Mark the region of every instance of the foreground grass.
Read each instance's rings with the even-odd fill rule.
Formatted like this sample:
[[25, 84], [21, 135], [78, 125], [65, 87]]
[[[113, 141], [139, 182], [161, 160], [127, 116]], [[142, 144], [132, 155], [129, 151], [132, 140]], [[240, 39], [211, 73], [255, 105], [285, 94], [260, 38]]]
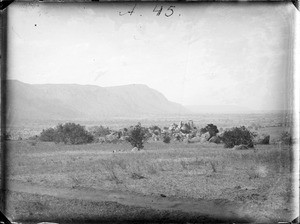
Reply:
[[239, 223], [246, 223], [250, 220], [242, 219], [236, 220], [215, 218], [204, 216], [194, 213], [187, 213], [179, 211], [170, 211], [122, 205], [115, 202], [92, 202], [73, 199], [73, 200], [42, 195], [11, 192], [8, 193], [9, 204], [9, 214], [7, 215], [15, 221], [25, 223], [49, 222], [66, 223], [188, 223], [231, 223], [235, 221], [239, 221]]
[[[76, 146], [57, 145], [50, 143], [43, 143], [39, 142], [35, 145], [29, 144], [25, 141], [11, 141], [9, 144], [11, 161], [9, 178], [14, 181], [30, 183], [36, 185], [75, 189], [99, 189], [132, 192], [144, 195], [158, 195], [162, 194], [168, 197], [202, 199], [226, 200], [244, 203], [240, 210], [249, 211], [249, 215], [256, 216], [256, 220], [281, 220], [287, 217], [292, 211], [292, 190], [291, 167], [292, 161], [290, 149], [278, 149], [272, 145], [258, 146], [256, 150], [235, 151], [230, 149], [224, 149], [222, 145], [208, 144], [190, 144], [176, 143], [166, 144], [159, 142], [147, 143], [144, 150], [139, 152], [130, 152], [131, 147], [128, 143], [118, 144], [95, 144]], [[121, 151], [113, 154], [113, 150]], [[29, 210], [33, 210], [29, 204]]]

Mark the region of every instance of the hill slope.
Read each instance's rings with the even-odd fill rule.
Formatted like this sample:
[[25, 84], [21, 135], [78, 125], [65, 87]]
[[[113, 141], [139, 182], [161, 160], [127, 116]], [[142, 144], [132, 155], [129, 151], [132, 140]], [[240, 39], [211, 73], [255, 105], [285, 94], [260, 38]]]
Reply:
[[13, 80], [8, 80], [8, 116], [15, 119], [27, 119], [34, 120], [38, 119], [57, 120], [85, 119], [97, 120], [105, 118], [122, 117], [136, 117], [146, 115], [181, 114], [189, 112], [183, 106], [169, 101], [159, 92], [144, 85], [135, 84], [123, 86], [109, 87], [102, 87], [91, 85], [63, 84], [28, 84]]

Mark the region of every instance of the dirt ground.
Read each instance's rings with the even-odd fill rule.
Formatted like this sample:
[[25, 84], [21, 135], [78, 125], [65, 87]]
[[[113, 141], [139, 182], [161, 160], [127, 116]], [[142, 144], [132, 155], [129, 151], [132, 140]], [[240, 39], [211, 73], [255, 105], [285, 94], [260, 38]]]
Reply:
[[222, 145], [193, 143], [195, 144], [151, 142], [146, 144], [144, 150], [137, 152], [130, 152], [131, 147], [128, 143], [112, 144], [94, 144], [73, 146], [41, 142], [33, 145], [27, 141], [10, 141], [8, 145], [9, 151], [9, 175], [8, 214], [13, 220], [30, 221], [30, 220], [67, 222], [71, 220], [92, 221], [98, 220], [107, 221], [126, 221], [193, 222], [247, 222], [260, 223], [286, 221], [294, 219], [297, 212], [294, 207], [293, 183], [292, 152], [290, 147], [279, 148], [274, 145], [258, 145], [255, 150], [236, 151], [231, 149], [224, 149]]

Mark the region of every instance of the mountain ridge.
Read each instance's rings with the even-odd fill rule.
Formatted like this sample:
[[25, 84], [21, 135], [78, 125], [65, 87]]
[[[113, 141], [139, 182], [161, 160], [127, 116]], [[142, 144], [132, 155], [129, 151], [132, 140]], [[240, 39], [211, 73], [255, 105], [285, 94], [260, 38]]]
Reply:
[[66, 84], [29, 84], [16, 80], [8, 80], [7, 85], [9, 93], [8, 110], [9, 117], [12, 119], [48, 119], [59, 120], [74, 119], [72, 120], [88, 119], [97, 120], [105, 118], [124, 117], [133, 117], [147, 115], [184, 114], [189, 112], [186, 108], [179, 104], [170, 101], [161, 93], [143, 84], [133, 84], [121, 86], [105, 87], [94, 85]]

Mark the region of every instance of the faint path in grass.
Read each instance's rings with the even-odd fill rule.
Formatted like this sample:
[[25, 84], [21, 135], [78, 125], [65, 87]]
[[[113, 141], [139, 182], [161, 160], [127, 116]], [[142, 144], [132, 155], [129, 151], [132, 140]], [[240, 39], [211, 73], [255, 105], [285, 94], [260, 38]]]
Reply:
[[246, 214], [242, 214], [239, 209], [240, 205], [224, 200], [200, 200], [180, 198], [155, 196], [146, 196], [129, 192], [113, 191], [89, 189], [77, 189], [63, 188], [47, 187], [12, 181], [9, 183], [8, 190], [11, 191], [34, 194], [52, 196], [65, 199], [77, 199], [85, 201], [99, 202], [108, 201], [130, 206], [135, 206], [161, 210], [165, 210], [174, 211], [179, 210], [183, 212], [192, 213], [209, 217], [236, 220], [250, 221], [250, 217], [246, 216]]

